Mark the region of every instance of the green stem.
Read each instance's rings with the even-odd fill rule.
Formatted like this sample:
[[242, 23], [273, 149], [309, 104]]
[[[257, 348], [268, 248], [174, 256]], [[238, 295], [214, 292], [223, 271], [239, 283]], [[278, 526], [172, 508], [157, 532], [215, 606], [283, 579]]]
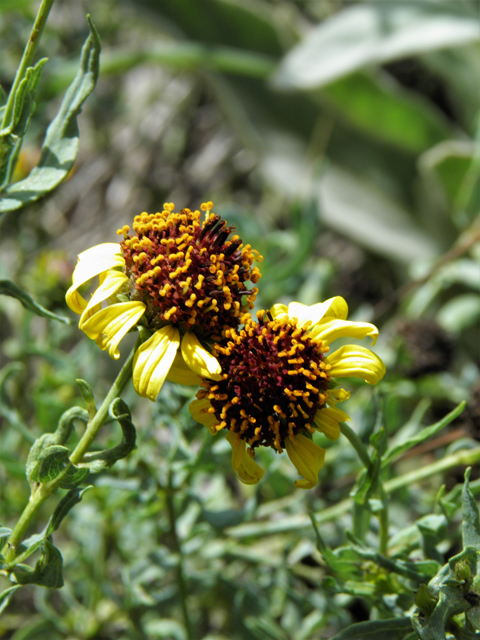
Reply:
[[168, 485], [166, 489], [166, 500], [170, 526], [174, 549], [177, 556], [177, 563], [176, 567], [177, 573], [177, 581], [184, 623], [188, 640], [193, 640], [193, 636], [189, 612], [187, 605], [187, 592], [186, 583], [183, 571], [183, 555], [179, 538], [177, 533], [175, 509], [173, 500], [174, 492], [172, 484], [172, 473], [170, 470], [169, 475]]
[[70, 456], [70, 460], [72, 464], [78, 464], [89, 449], [98, 432], [103, 425], [107, 418], [110, 405], [113, 400], [120, 396], [132, 374], [132, 369], [135, 352], [138, 342], [123, 366], [111, 388], [94, 417], [90, 422], [83, 436]]
[[37, 47], [39, 43], [51, 8], [53, 4], [54, 0], [42, 0], [28, 42], [26, 46], [11, 89], [5, 110], [2, 124], [2, 128], [6, 128], [10, 123], [12, 117], [15, 97], [20, 82], [24, 79], [27, 69], [32, 66]]
[[371, 465], [371, 460], [369, 455], [365, 446], [356, 433], [348, 425], [344, 423], [340, 423], [340, 428], [341, 432], [349, 441], [356, 451], [361, 461], [368, 470]]
[[[135, 347], [123, 366], [111, 388], [95, 415], [92, 419], [77, 446], [70, 457], [71, 464], [78, 464], [89, 449], [98, 432], [106, 420], [111, 402], [120, 395], [131, 376]], [[57, 488], [67, 471], [66, 467], [53, 481], [40, 485], [32, 492], [29, 502], [26, 507], [2, 551], [8, 562], [13, 562], [16, 557], [18, 547], [35, 515], [40, 507], [45, 501]]]

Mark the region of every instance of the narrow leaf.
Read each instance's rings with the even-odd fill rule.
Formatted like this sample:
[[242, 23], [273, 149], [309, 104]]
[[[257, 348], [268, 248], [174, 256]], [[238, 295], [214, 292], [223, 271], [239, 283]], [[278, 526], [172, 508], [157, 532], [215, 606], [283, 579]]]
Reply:
[[51, 516], [45, 531], [45, 537], [49, 536], [58, 529], [62, 521], [72, 508], [81, 501], [86, 492], [92, 488], [91, 485], [82, 489], [75, 488], [70, 490], [60, 501]]
[[8, 605], [12, 597], [21, 586], [22, 585], [16, 585], [6, 589], [0, 593], [0, 615]]
[[60, 588], [64, 586], [63, 573], [63, 559], [59, 550], [47, 538], [41, 543], [42, 551], [42, 556], [37, 562], [34, 569], [25, 564], [18, 565], [14, 568], [13, 572], [19, 584], [35, 584], [51, 588]]
[[85, 381], [81, 379], [77, 379], [76, 381], [80, 389], [81, 394], [84, 401], [87, 407], [88, 413], [91, 420], [95, 416], [97, 411], [95, 401], [93, 390], [89, 384]]
[[382, 467], [383, 468], [389, 464], [393, 460], [415, 446], [421, 443], [434, 435], [450, 423], [463, 412], [466, 405], [466, 401], [462, 401], [456, 408], [449, 413], [441, 420], [433, 425], [425, 428], [416, 435], [388, 449], [383, 458]]
[[480, 552], [480, 520], [478, 507], [474, 497], [469, 487], [471, 468], [468, 468], [465, 473], [465, 482], [462, 494], [463, 517], [462, 530], [462, 537], [464, 547], [470, 546], [475, 548]]
[[55, 188], [67, 175], [73, 166], [77, 156], [79, 145], [79, 134], [77, 122], [77, 117], [81, 112], [83, 104], [96, 85], [99, 71], [99, 59], [101, 46], [98, 34], [88, 15], [90, 34], [85, 43], [82, 52], [79, 71], [66, 93], [58, 114], [49, 127], [47, 131], [39, 163], [25, 179], [9, 186], [0, 198], [0, 214], [18, 209], [40, 198]]
[[[33, 299], [29, 294], [9, 280], [0, 280], [0, 294], [6, 295], [15, 298], [20, 301], [23, 306], [28, 310], [36, 314], [36, 315], [46, 317], [67, 324], [72, 324], [72, 320], [62, 316], [60, 316], [48, 310], [33, 300]], [[1, 200], [0, 202], [0, 212], [1, 210]]]
[[406, 633], [412, 630], [412, 624], [409, 617], [382, 620], [377, 620], [357, 623], [349, 627], [333, 637], [331, 640], [385, 640], [388, 636], [388, 640], [404, 640]]

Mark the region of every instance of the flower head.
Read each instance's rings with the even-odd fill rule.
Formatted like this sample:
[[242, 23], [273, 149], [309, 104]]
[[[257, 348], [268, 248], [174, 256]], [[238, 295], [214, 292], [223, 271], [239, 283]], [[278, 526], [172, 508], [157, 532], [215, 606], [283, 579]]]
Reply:
[[[66, 295], [67, 306], [80, 315], [79, 327], [114, 359], [119, 357], [118, 345], [126, 333], [136, 325], [144, 326], [151, 335], [136, 351], [133, 370], [133, 380], [136, 391], [141, 395], [154, 400], [166, 378], [185, 384], [197, 384], [198, 376], [218, 378], [221, 371], [219, 363], [205, 347], [212, 340], [218, 340], [224, 331], [239, 326], [248, 310], [252, 308], [258, 290], [254, 287], [249, 290], [245, 284], [248, 280], [255, 284], [261, 276], [258, 267], [252, 267], [253, 261], [262, 259], [249, 245], [243, 246], [238, 236], [229, 237], [233, 229], [211, 211], [213, 204], [209, 202], [201, 206], [205, 214], [204, 223], [200, 222], [200, 212], [184, 209], [175, 214], [173, 203], [166, 203], [162, 212], [154, 214], [143, 213], [135, 218], [133, 225], [134, 236], [129, 234], [129, 226], [124, 226], [118, 233], [124, 237], [120, 244], [108, 243], [95, 246], [80, 254], [73, 275], [73, 283]], [[88, 303], [79, 292], [79, 288], [98, 275], [100, 283]]]
[[364, 338], [370, 335], [375, 341], [379, 331], [373, 324], [347, 321], [348, 307], [342, 297], [336, 297], [310, 307], [294, 302], [288, 306], [276, 305], [268, 312], [259, 312], [259, 321], [247, 320], [242, 330], [229, 329], [222, 343], [214, 345], [213, 351], [220, 363], [223, 373], [219, 380], [203, 380], [203, 386], [190, 406], [191, 413], [196, 420], [209, 427], [213, 434], [223, 429], [228, 429], [227, 438], [232, 446], [232, 465], [239, 479], [248, 484], [257, 483], [264, 473], [254, 460], [255, 449], [267, 445], [280, 454], [285, 448], [290, 459], [304, 479], [295, 482], [297, 487], [311, 488], [317, 484], [319, 471], [323, 464], [325, 451], [311, 439], [315, 431], [320, 431], [333, 441], [341, 435], [339, 423], [350, 419], [348, 415], [336, 407], [337, 403], [347, 399], [350, 393], [337, 386], [333, 378], [356, 375], [371, 384], [376, 384], [385, 374], [385, 366], [378, 356], [368, 349], [354, 345], [343, 346], [328, 356], [330, 342], [340, 337]]

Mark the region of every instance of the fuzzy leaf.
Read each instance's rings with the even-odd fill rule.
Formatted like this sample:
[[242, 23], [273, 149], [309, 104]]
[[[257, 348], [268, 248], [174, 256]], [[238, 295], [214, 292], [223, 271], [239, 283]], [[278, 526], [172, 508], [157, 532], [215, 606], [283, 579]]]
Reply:
[[80, 389], [81, 394], [84, 401], [87, 407], [88, 413], [91, 420], [97, 412], [93, 390], [89, 384], [85, 381], [81, 379], [77, 379], [76, 381]]
[[73, 166], [77, 156], [79, 145], [79, 134], [77, 122], [77, 118], [86, 99], [95, 87], [99, 72], [99, 59], [101, 46], [98, 34], [88, 15], [87, 18], [90, 29], [90, 34], [85, 43], [82, 52], [79, 71], [66, 93], [59, 112], [48, 128], [39, 162], [27, 178], [11, 185], [6, 189], [0, 198], [0, 214], [18, 209], [40, 198], [55, 188], [67, 175]]
[[62, 521], [72, 508], [81, 501], [86, 492], [92, 488], [91, 485], [82, 489], [74, 488], [69, 491], [60, 501], [51, 516], [45, 531], [45, 537], [49, 536], [58, 529]]
[[13, 572], [19, 584], [35, 584], [51, 588], [60, 588], [64, 586], [63, 575], [63, 559], [59, 550], [46, 537], [41, 544], [42, 550], [42, 556], [37, 562], [34, 569], [26, 565], [20, 564], [14, 568]]
[[465, 482], [462, 494], [463, 515], [462, 534], [463, 543], [464, 547], [473, 547], [479, 551], [480, 551], [480, 520], [478, 507], [475, 499], [469, 487], [469, 483], [471, 468], [469, 468], [465, 473]]

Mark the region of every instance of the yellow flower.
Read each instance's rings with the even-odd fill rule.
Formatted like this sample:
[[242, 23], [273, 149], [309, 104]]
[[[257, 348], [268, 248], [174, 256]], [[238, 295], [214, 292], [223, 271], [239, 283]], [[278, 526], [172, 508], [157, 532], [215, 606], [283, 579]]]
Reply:
[[[79, 327], [114, 359], [119, 357], [118, 345], [124, 336], [137, 325], [145, 327], [151, 335], [136, 351], [133, 366], [133, 384], [138, 394], [154, 401], [166, 379], [185, 384], [198, 384], [199, 377], [220, 379], [220, 364], [207, 348], [212, 340], [219, 339], [223, 331], [238, 327], [248, 310], [252, 308], [258, 290], [254, 287], [248, 291], [245, 281], [257, 282], [260, 277], [259, 269], [251, 266], [254, 259], [263, 259], [247, 245], [243, 247], [238, 236], [229, 237], [233, 229], [211, 211], [213, 204], [209, 201], [200, 207], [206, 212], [204, 223], [200, 223], [200, 212], [187, 209], [175, 214], [173, 203], [165, 203], [163, 212], [154, 214], [143, 213], [135, 218], [133, 226], [136, 235], [130, 236], [128, 225], [117, 232], [123, 235], [123, 242], [96, 245], [80, 254], [73, 275], [73, 283], [65, 295], [68, 306], [80, 316]], [[98, 276], [99, 284], [88, 302], [79, 292], [80, 288]]]
[[215, 434], [224, 428], [228, 429], [227, 438], [232, 447], [232, 466], [238, 478], [244, 483], [253, 484], [259, 481], [264, 472], [253, 459], [257, 446], [269, 446], [279, 453], [284, 450], [303, 479], [294, 482], [297, 487], [309, 489], [318, 484], [318, 474], [324, 462], [325, 450], [313, 441], [312, 435], [316, 430], [335, 441], [340, 435], [340, 423], [350, 417], [336, 406], [351, 395], [332, 379], [355, 375], [374, 385], [385, 375], [385, 366], [379, 357], [368, 349], [355, 345], [343, 346], [328, 356], [330, 343], [339, 337], [370, 338], [375, 342], [379, 331], [373, 324], [347, 321], [348, 308], [344, 298], [335, 297], [310, 307], [294, 302], [288, 306], [275, 304], [269, 312], [258, 312], [258, 323], [249, 318], [242, 330], [230, 329], [225, 331], [225, 339], [212, 347], [223, 371], [218, 381], [204, 379], [196, 400], [189, 405], [192, 416]]

